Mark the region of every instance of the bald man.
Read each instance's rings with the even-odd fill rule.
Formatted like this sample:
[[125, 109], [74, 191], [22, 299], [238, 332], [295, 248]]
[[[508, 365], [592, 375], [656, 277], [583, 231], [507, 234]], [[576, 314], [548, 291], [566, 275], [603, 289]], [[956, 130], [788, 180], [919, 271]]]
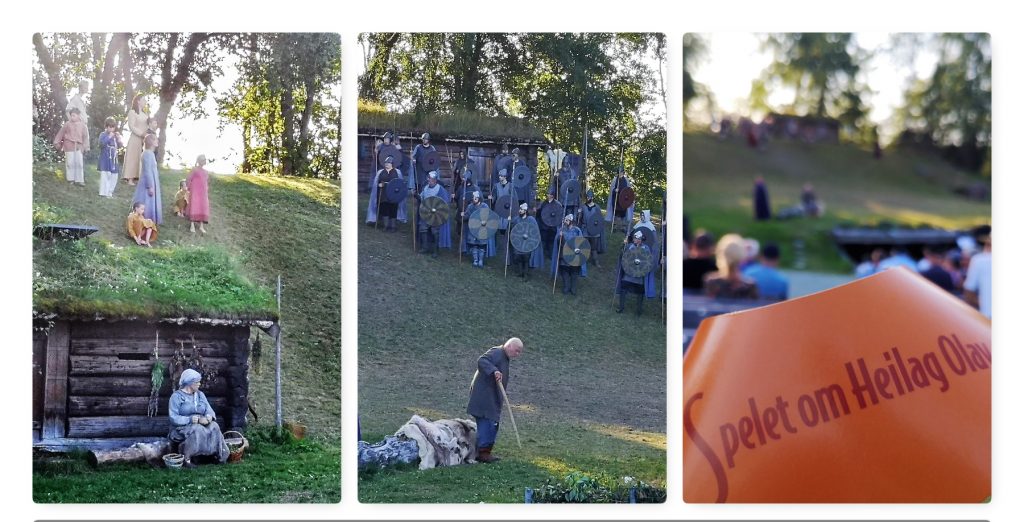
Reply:
[[509, 368], [510, 360], [520, 356], [524, 349], [522, 341], [514, 337], [509, 339], [501, 346], [493, 347], [479, 357], [476, 370], [471, 384], [470, 397], [467, 413], [473, 416], [477, 424], [477, 462], [490, 463], [501, 460], [491, 454], [497, 436], [503, 400], [499, 385], [506, 389], [510, 377]]

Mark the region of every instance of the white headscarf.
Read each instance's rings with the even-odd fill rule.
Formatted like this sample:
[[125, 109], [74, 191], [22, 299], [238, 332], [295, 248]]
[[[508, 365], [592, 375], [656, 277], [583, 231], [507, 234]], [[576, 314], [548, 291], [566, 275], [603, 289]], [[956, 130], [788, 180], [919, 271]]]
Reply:
[[179, 379], [179, 389], [184, 387], [200, 381], [202, 377], [200, 373], [193, 369], [185, 369], [182, 373]]

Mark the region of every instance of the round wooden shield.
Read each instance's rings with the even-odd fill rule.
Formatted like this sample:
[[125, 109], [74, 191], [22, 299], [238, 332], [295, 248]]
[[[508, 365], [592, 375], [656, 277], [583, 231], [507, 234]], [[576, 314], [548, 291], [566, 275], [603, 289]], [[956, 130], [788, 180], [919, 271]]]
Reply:
[[564, 242], [561, 251], [561, 258], [567, 265], [576, 267], [585, 264], [590, 257], [591, 249], [589, 242], [585, 237], [577, 236]]
[[621, 262], [621, 266], [624, 272], [631, 277], [642, 278], [646, 276], [652, 269], [654, 260], [650, 250], [641, 248], [628, 248], [622, 255]]
[[408, 193], [405, 179], [395, 178], [386, 183], [384, 189], [384, 195], [387, 202], [395, 204], [400, 203], [403, 201]]
[[591, 237], [596, 237], [602, 235], [604, 224], [604, 220], [600, 208], [595, 207], [597, 211], [591, 213], [589, 217], [584, 218], [581, 224], [586, 234]]
[[521, 162], [513, 171], [511, 180], [514, 186], [518, 189], [523, 189], [528, 187], [532, 181], [532, 171], [528, 166]]
[[618, 192], [616, 205], [619, 210], [627, 210], [635, 201], [635, 193], [632, 187], [624, 187]]
[[644, 244], [648, 246], [653, 252], [657, 250], [658, 246], [658, 240], [657, 233], [651, 228], [644, 226], [636, 226], [630, 232], [629, 240], [632, 241], [632, 236], [636, 231], [640, 231], [643, 235]]
[[579, 181], [572, 179], [563, 183], [560, 188], [561, 200], [567, 202], [567, 204], [575, 204], [579, 202], [580, 186]]
[[555, 227], [559, 226], [564, 216], [564, 209], [561, 203], [556, 200], [554, 201], [544, 203], [541, 209], [540, 214], [541, 219], [544, 224], [550, 227]]
[[516, 214], [515, 207], [517, 206], [510, 196], [502, 196], [494, 203], [494, 211], [503, 218], [508, 218]]
[[426, 150], [425, 154], [421, 154], [417, 166], [426, 172], [430, 172], [438, 169], [440, 165], [440, 157], [436, 151], [437, 150]]
[[441, 197], [435, 196], [430, 196], [422, 200], [419, 206], [419, 217], [430, 226], [434, 227], [442, 225], [448, 220], [450, 209], [449, 205]]
[[479, 208], [471, 214], [467, 224], [472, 237], [478, 240], [483, 241], [489, 239], [494, 236], [499, 226], [500, 218], [495, 212], [488, 208]]
[[517, 252], [526, 253], [532, 252], [539, 247], [541, 242], [539, 229], [535, 221], [531, 220], [522, 220], [512, 227], [509, 240]]
[[393, 166], [396, 168], [400, 168], [402, 164], [401, 150], [393, 145], [382, 145], [379, 149], [377, 155], [377, 168], [380, 169], [384, 168], [386, 158], [389, 156], [393, 158]]

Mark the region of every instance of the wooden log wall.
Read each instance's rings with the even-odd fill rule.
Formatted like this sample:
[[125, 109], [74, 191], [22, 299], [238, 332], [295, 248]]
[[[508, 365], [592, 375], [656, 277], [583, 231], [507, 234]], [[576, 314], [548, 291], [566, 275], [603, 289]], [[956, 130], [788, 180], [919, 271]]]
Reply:
[[170, 427], [167, 415], [168, 400], [176, 385], [176, 376], [168, 374], [160, 391], [157, 416], [147, 417], [151, 380], [152, 356], [156, 333], [160, 333], [158, 352], [161, 361], [172, 371], [172, 356], [183, 341], [187, 352], [195, 344], [207, 365], [219, 373], [214, 383], [204, 382], [203, 390], [218, 416], [218, 422], [223, 430], [244, 428], [248, 404], [249, 327], [157, 324], [138, 321], [110, 322], [74, 322], [58, 321], [47, 337], [43, 439], [63, 438], [92, 439], [96, 438], [166, 436]]

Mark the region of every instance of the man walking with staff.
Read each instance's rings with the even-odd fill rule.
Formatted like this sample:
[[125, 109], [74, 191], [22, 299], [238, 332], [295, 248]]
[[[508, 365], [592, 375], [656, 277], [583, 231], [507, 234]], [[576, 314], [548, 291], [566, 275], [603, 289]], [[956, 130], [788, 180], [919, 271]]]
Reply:
[[[522, 354], [524, 349], [523, 342], [518, 338], [512, 337], [501, 346], [492, 347], [478, 358], [476, 371], [471, 384], [470, 397], [467, 413], [473, 416], [477, 424], [477, 462], [492, 463], [501, 460], [491, 454], [498, 432], [503, 402], [507, 402], [506, 390], [510, 376], [510, 361]], [[509, 414], [518, 439], [518, 433], [510, 407]]]

